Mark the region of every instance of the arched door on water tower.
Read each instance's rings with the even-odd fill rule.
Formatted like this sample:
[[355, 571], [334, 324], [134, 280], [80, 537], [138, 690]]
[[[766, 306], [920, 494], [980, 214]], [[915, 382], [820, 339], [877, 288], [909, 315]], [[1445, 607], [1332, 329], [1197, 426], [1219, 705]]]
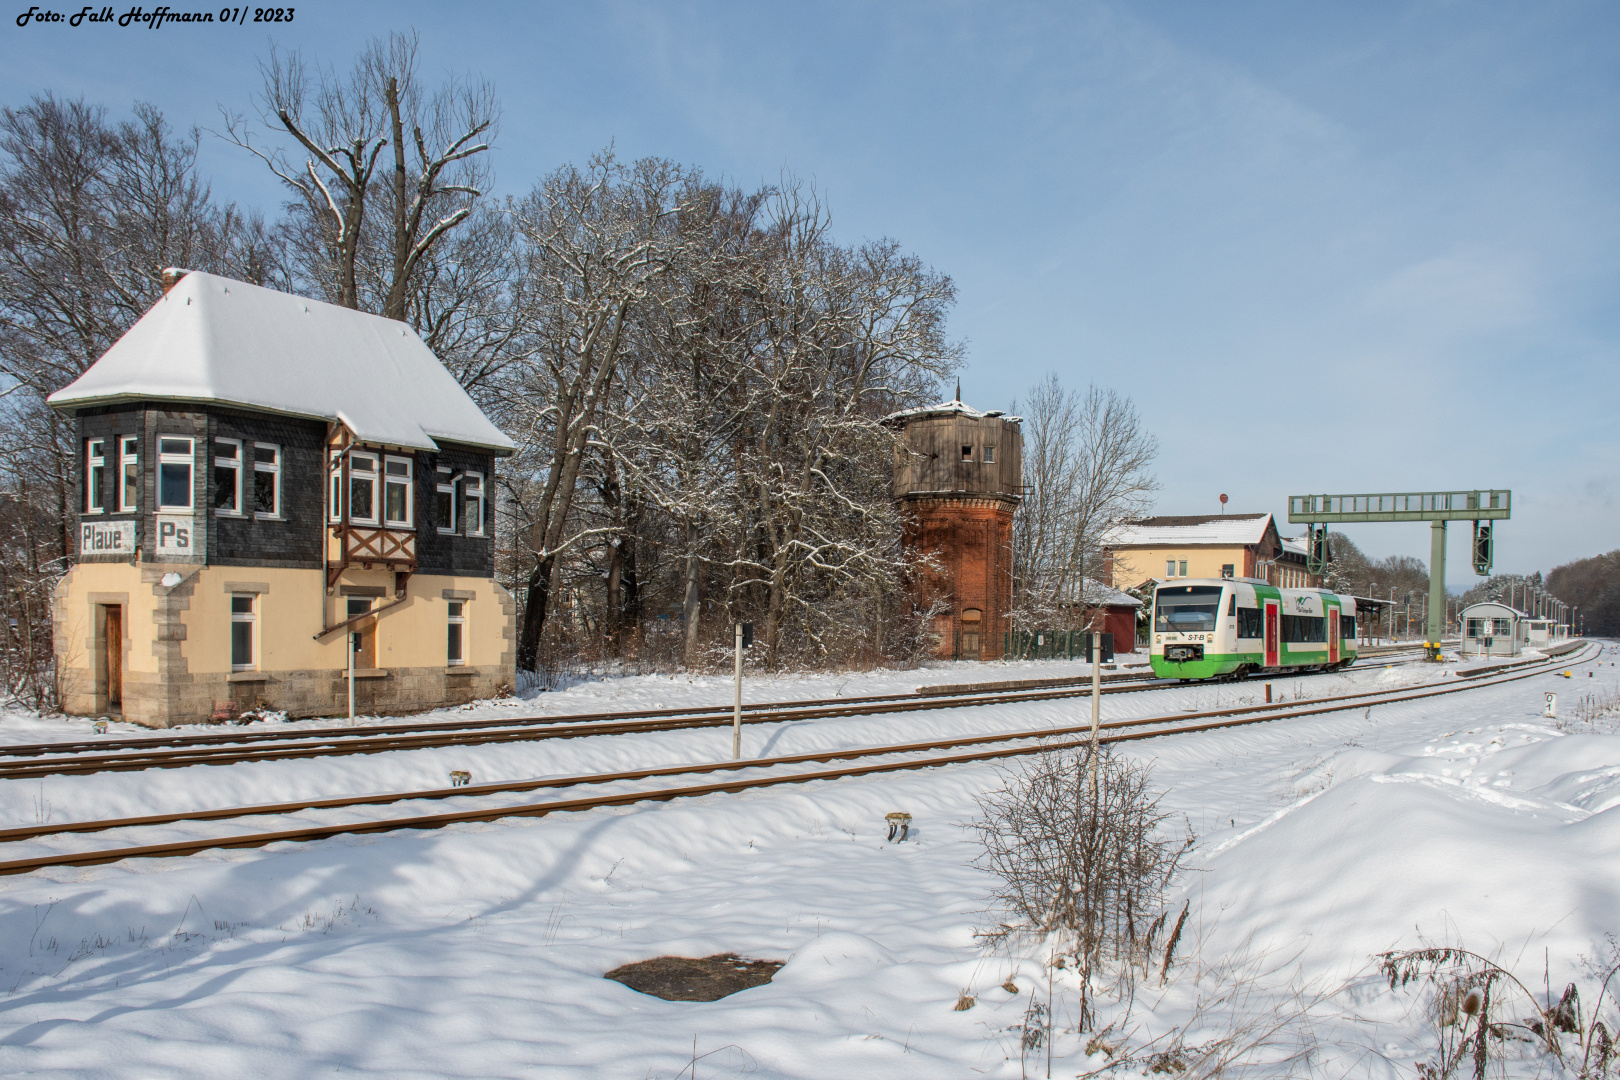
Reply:
[[965, 660], [979, 660], [981, 655], [982, 625], [982, 613], [980, 609], [969, 608], [962, 611], [961, 620], [959, 658]]

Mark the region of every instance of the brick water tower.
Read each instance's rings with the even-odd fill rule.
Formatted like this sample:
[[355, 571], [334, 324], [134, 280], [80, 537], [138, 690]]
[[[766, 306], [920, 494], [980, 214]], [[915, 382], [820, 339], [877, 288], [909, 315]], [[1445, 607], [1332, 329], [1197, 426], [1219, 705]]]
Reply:
[[1021, 499], [1022, 420], [997, 411], [981, 412], [962, 404], [959, 386], [956, 399], [933, 406], [897, 413], [888, 419], [903, 432], [894, 467], [895, 498], [910, 519], [906, 540], [908, 547], [935, 554], [943, 568], [917, 582], [920, 591], [945, 595], [950, 607], [935, 620], [940, 658], [985, 660], [1001, 658], [1011, 600], [1013, 515]]

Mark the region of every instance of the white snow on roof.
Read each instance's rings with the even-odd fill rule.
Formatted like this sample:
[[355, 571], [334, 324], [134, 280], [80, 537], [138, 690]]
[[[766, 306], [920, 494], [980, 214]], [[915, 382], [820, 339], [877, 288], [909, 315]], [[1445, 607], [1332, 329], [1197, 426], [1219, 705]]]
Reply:
[[1123, 591], [1093, 580], [1087, 579], [1084, 585], [1084, 603], [1089, 606], [1112, 606], [1139, 607], [1143, 606], [1142, 601]]
[[217, 403], [345, 423], [361, 442], [434, 451], [440, 439], [502, 452], [510, 452], [515, 444], [488, 419], [412, 329], [404, 323], [200, 272], [189, 272], [76, 381], [47, 399], [55, 407], [77, 407], [146, 399]]
[[975, 419], [984, 418], [999, 418], [1011, 423], [1021, 423], [1023, 417], [1006, 415], [1000, 410], [982, 412], [967, 405], [957, 398], [931, 406], [899, 411], [888, 415], [885, 419], [889, 421], [942, 418], [957, 415]]
[[1273, 517], [1268, 514], [1259, 517], [1247, 518], [1217, 518], [1194, 525], [1159, 526], [1123, 525], [1111, 532], [1105, 541], [1108, 546], [1116, 548], [1152, 546], [1211, 545], [1247, 545], [1260, 543]]
[[1528, 620], [1532, 617], [1528, 613], [1512, 607], [1499, 601], [1481, 601], [1470, 605], [1458, 613], [1460, 617], [1474, 611], [1509, 612], [1515, 617], [1521, 619]]
[[1290, 552], [1302, 556], [1308, 556], [1308, 545], [1306, 540], [1302, 538], [1280, 538], [1282, 547], [1285, 552]]

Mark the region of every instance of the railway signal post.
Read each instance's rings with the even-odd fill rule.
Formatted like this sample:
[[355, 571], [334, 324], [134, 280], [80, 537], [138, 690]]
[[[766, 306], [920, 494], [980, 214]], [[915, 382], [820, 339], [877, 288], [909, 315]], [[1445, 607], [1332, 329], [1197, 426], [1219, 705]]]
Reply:
[[1445, 575], [1447, 524], [1454, 519], [1473, 521], [1472, 562], [1476, 575], [1489, 576], [1492, 562], [1493, 542], [1491, 521], [1510, 518], [1511, 492], [1503, 489], [1484, 489], [1470, 491], [1290, 496], [1288, 522], [1310, 527], [1307, 567], [1313, 573], [1322, 573], [1327, 560], [1326, 539], [1328, 524], [1340, 523], [1426, 521], [1431, 522], [1431, 553], [1425, 646], [1430, 660], [1439, 660], [1445, 624]]

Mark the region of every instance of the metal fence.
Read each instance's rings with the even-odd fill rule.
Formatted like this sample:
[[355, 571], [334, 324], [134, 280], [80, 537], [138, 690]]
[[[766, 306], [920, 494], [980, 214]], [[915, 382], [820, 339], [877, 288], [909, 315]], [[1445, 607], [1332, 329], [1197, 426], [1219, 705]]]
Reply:
[[[1013, 630], [1004, 634], [1004, 659], [1074, 659], [1089, 660], [1091, 653], [1090, 632], [1075, 631]], [[1101, 638], [1102, 658], [1105, 663], [1113, 660], [1114, 646], [1112, 633], [1102, 633]]]

